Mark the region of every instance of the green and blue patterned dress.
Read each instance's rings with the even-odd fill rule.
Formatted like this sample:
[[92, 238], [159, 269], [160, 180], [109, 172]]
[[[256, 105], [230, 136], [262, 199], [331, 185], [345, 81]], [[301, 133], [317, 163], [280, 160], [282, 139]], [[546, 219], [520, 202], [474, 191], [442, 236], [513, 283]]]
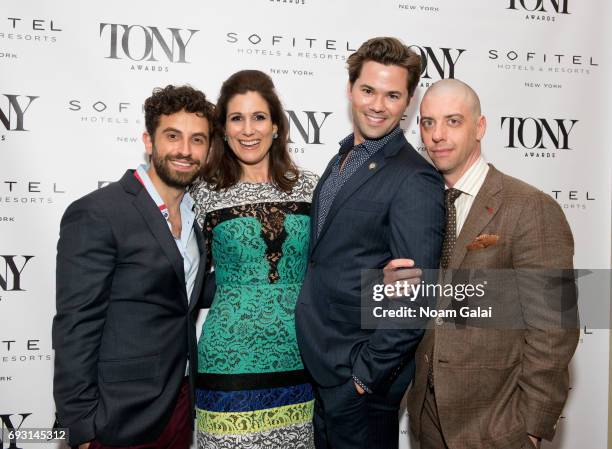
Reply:
[[240, 183], [226, 190], [215, 192], [206, 184], [197, 185], [192, 193], [198, 208], [198, 220], [203, 229], [214, 267], [217, 289], [198, 343], [198, 375], [196, 392], [197, 432], [198, 447], [206, 449], [246, 448], [251, 449], [309, 449], [314, 447], [312, 425], [313, 393], [304, 370], [295, 336], [294, 311], [307, 265], [310, 205], [317, 176], [308, 172], [301, 172], [297, 182], [291, 193], [281, 192], [271, 184]]

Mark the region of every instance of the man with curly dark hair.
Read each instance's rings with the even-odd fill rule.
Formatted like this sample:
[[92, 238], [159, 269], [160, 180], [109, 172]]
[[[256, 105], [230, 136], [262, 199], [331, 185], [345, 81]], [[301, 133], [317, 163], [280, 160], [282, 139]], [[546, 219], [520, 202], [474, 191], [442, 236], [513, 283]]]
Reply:
[[197, 359], [195, 317], [203, 286], [206, 257], [201, 232], [195, 220], [193, 201], [185, 189], [199, 174], [210, 146], [214, 108], [203, 93], [190, 86], [169, 86], [155, 91], [145, 102], [146, 129], [142, 138], [151, 164], [126, 172], [121, 179], [74, 202], [66, 211], [61, 222], [57, 259], [56, 300], [57, 312], [53, 324], [53, 344], [55, 351], [54, 394], [60, 425], [69, 429], [69, 443], [83, 449], [114, 447], [188, 449], [191, 443], [194, 419], [193, 391]]

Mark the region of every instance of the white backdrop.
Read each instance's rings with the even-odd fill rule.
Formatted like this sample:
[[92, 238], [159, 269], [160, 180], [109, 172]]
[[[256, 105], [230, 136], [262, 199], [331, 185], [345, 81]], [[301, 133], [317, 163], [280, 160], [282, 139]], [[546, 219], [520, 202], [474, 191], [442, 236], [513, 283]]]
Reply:
[[[555, 197], [564, 210], [575, 234], [577, 268], [610, 268], [611, 164], [609, 153], [611, 109], [609, 36], [603, 34], [610, 21], [608, 0], [498, 0], [494, 1], [414, 0], [221, 0], [203, 2], [176, 0], [170, 3], [110, 1], [99, 3], [70, 1], [34, 2], [3, 0], [0, 15], [0, 407], [1, 427], [48, 427], [53, 424], [51, 322], [54, 311], [55, 247], [61, 215], [70, 202], [144, 162], [142, 102], [157, 85], [190, 83], [215, 100], [222, 81], [235, 71], [247, 68], [260, 69], [272, 75], [291, 121], [291, 152], [299, 165], [320, 173], [337, 148], [337, 141], [350, 132], [346, 90], [345, 58], [368, 38], [379, 35], [397, 36], [427, 58], [426, 70], [403, 124], [409, 141], [420, 150], [416, 108], [427, 85], [441, 78], [455, 77], [470, 83], [480, 95], [489, 126], [484, 143], [484, 156], [502, 170], [527, 181]], [[602, 448], [607, 446], [608, 393], [609, 330], [589, 328], [587, 324], [572, 366], [572, 390], [553, 446], [561, 448]], [[402, 418], [401, 447], [409, 448], [407, 418]]]

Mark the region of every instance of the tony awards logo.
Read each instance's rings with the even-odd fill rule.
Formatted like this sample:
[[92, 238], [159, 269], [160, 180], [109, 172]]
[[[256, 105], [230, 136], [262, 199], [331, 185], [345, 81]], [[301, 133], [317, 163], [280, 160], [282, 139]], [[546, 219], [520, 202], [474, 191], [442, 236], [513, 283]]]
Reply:
[[17, 438], [10, 438], [10, 433], [17, 431], [21, 428], [24, 422], [33, 413], [18, 413], [16, 414], [0, 414], [0, 449], [4, 449], [5, 442], [8, 444], [7, 449], [20, 449], [17, 445]]
[[130, 70], [147, 71], [168, 71], [168, 67], [158, 64], [170, 63], [189, 63], [187, 52], [187, 48], [193, 37], [199, 30], [178, 28], [174, 27], [162, 28], [153, 26], [100, 23], [99, 28], [100, 37], [105, 40], [108, 45], [107, 59], [121, 60], [126, 59], [134, 63], [143, 62], [156, 64], [132, 64]]
[[0, 95], [0, 122], [7, 131], [29, 131], [26, 128], [25, 116], [33, 101], [40, 97], [36, 96], [30, 96], [10, 94]]
[[522, 10], [530, 12], [541, 12], [546, 13], [555, 11], [558, 14], [570, 14], [568, 7], [569, 0], [509, 0], [509, 5], [507, 9], [518, 10]]
[[34, 256], [28, 255], [0, 255], [0, 289], [3, 291], [9, 291], [13, 292], [20, 291], [25, 291], [25, 290], [22, 280], [23, 271], [30, 260], [34, 258]]
[[[286, 110], [289, 123], [290, 131], [289, 143], [294, 143], [295, 136], [299, 135], [304, 143], [309, 144], [315, 144], [319, 145], [323, 143], [321, 140], [321, 129], [327, 119], [333, 112], [301, 111]], [[301, 119], [297, 112], [301, 113]], [[304, 120], [304, 116], [307, 118]]]
[[550, 23], [555, 22], [557, 17], [563, 17], [571, 14], [569, 10], [569, 0], [508, 0], [508, 5], [507, 10], [513, 10], [522, 13], [525, 21], [539, 22], [541, 23], [546, 22]]
[[332, 112], [326, 111], [302, 111], [286, 110], [289, 126], [289, 151], [292, 153], [305, 153], [305, 147], [302, 145], [321, 145], [325, 143], [322, 139], [321, 134], [321, 129]]
[[524, 154], [525, 157], [543, 157], [554, 158], [558, 150], [573, 150], [570, 141], [570, 136], [578, 120], [574, 119], [552, 119], [528, 117], [507, 117], [501, 117], [501, 129], [506, 131], [507, 141], [505, 148], [527, 150]]
[[418, 46], [415, 45], [408, 47], [420, 55], [422, 68], [421, 77], [422, 82], [420, 87], [427, 87], [434, 82], [440, 79], [455, 78], [457, 65], [460, 58], [466, 51], [466, 49], [457, 49], [445, 47], [436, 48], [425, 46]]

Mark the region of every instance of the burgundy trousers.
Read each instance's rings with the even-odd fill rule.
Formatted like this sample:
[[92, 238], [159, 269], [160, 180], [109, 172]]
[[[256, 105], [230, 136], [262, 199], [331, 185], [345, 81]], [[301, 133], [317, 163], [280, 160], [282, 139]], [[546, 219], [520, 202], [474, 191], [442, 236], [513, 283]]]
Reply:
[[[123, 446], [122, 449], [189, 449], [192, 443], [193, 431], [190, 419], [189, 382], [186, 377], [182, 382], [177, 402], [172, 415], [169, 421], [159, 437], [154, 441], [144, 444], [129, 446]], [[88, 449], [117, 449], [117, 446], [107, 446], [94, 439]]]

